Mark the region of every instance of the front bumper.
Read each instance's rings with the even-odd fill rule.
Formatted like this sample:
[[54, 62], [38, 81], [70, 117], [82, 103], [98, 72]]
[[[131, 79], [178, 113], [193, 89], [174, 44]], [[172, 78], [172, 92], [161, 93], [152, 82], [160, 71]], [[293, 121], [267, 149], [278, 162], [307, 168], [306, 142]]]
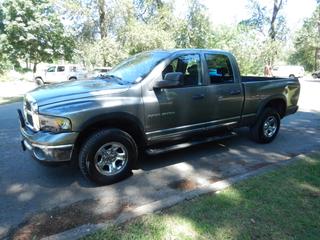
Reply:
[[298, 110], [298, 106], [292, 106], [288, 108], [286, 112], [286, 116], [296, 113]]
[[23, 151], [28, 150], [35, 159], [41, 162], [48, 163], [60, 163], [67, 162], [71, 161], [75, 142], [78, 135], [78, 132], [54, 133], [45, 132], [39, 131], [40, 132], [35, 132], [28, 128], [24, 123], [24, 119], [19, 114], [20, 124], [20, 131], [22, 136], [22, 140], [21, 142]]

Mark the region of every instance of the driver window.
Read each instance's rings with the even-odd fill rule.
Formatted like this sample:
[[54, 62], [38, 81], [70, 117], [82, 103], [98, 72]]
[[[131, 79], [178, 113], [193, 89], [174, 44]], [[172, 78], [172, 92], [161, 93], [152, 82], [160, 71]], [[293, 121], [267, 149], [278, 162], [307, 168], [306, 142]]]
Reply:
[[182, 85], [185, 86], [197, 86], [202, 85], [201, 72], [200, 56], [197, 54], [191, 54], [187, 55], [184, 55], [174, 60], [166, 67], [162, 73], [163, 80], [167, 73], [174, 72], [179, 72], [183, 73], [184, 77]]
[[47, 69], [47, 72], [55, 72], [56, 67], [54, 66], [50, 67]]

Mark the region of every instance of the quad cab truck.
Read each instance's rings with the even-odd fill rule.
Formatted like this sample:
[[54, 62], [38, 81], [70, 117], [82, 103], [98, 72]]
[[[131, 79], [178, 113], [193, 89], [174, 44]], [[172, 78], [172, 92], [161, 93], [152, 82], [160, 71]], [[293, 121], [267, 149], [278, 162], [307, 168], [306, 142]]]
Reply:
[[73, 81], [43, 86], [26, 94], [23, 105], [23, 110], [18, 110], [20, 119], [23, 149], [29, 151], [37, 161], [48, 164], [59, 163], [76, 163], [84, 176], [100, 184], [112, 184], [129, 176], [132, 170], [139, 162], [144, 153], [154, 154], [200, 143], [230, 136], [234, 128], [249, 127], [252, 139], [260, 143], [269, 143], [277, 136], [282, 118], [297, 111], [300, 86], [298, 78], [241, 77], [235, 57], [229, 52], [218, 50], [192, 49], [183, 50], [158, 50], [140, 53], [122, 62], [105, 75], [93, 80]]

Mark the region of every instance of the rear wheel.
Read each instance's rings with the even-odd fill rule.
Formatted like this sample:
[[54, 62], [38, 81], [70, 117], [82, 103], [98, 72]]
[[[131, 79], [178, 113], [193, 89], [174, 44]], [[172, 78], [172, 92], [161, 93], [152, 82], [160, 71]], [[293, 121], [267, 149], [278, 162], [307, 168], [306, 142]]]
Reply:
[[77, 78], [76, 77], [72, 77], [68, 79], [71, 81], [77, 80]]
[[258, 118], [257, 122], [252, 126], [250, 130], [251, 138], [255, 141], [259, 143], [268, 143], [274, 140], [277, 135], [280, 128], [280, 116], [278, 112], [275, 109], [271, 108], [266, 108], [261, 114]]
[[84, 144], [79, 155], [79, 166], [84, 176], [97, 183], [105, 185], [117, 182], [131, 175], [133, 164], [136, 160], [138, 155], [138, 150], [135, 142], [131, 136], [125, 132], [119, 129], [104, 129], [92, 135]]

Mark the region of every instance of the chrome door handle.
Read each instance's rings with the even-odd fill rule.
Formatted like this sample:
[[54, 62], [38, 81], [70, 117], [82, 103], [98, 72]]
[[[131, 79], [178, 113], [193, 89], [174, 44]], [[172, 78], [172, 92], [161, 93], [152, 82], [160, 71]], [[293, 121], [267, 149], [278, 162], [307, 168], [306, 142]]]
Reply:
[[191, 97], [195, 100], [203, 99], [205, 96], [204, 94], [197, 94], [199, 95], [194, 95]]
[[239, 95], [241, 92], [241, 90], [232, 90], [228, 93], [231, 95]]

